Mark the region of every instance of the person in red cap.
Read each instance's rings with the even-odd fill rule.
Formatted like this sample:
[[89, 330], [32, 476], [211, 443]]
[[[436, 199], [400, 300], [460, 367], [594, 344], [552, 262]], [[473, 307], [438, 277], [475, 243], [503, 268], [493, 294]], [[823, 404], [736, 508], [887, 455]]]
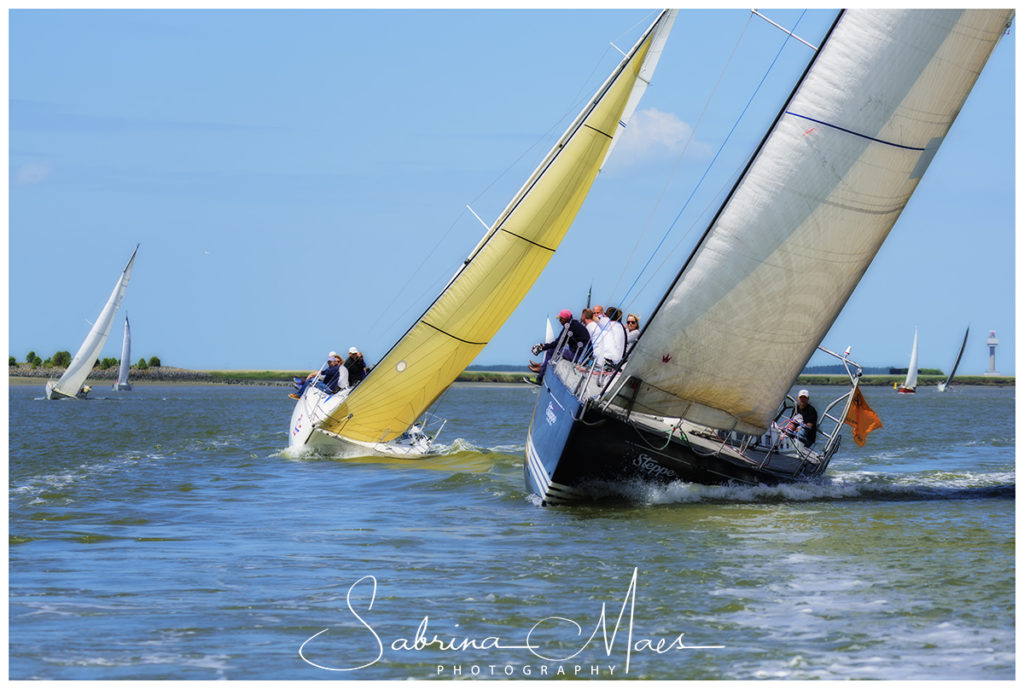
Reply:
[[562, 332], [553, 341], [546, 343], [538, 343], [532, 346], [530, 351], [535, 355], [545, 352], [543, 361], [538, 363], [531, 360], [529, 364], [530, 370], [537, 373], [537, 383], [541, 382], [548, 363], [558, 343], [564, 340], [562, 352], [563, 358], [574, 360], [581, 358], [590, 346], [590, 336], [586, 326], [573, 318], [570, 310], [564, 309], [558, 313], [558, 320], [563, 326]]

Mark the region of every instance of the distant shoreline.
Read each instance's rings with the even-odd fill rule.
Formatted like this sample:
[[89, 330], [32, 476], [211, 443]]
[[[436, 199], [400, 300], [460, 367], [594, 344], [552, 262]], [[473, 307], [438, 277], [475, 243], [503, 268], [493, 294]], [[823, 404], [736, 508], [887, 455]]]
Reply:
[[[193, 370], [170, 367], [155, 367], [131, 372], [130, 382], [137, 383], [182, 384], [220, 384], [282, 386], [291, 386], [293, 377], [303, 377], [309, 373], [303, 370]], [[534, 377], [528, 370], [490, 371], [467, 370], [456, 379], [456, 383], [489, 384], [524, 384], [524, 378]], [[64, 369], [51, 369], [19, 367], [9, 367], [9, 385], [38, 384], [52, 378], [59, 378]], [[955, 377], [954, 384], [961, 386], [969, 385], [1007, 387], [1015, 387], [1015, 376], [991, 376], [965, 375]], [[797, 379], [796, 384], [832, 386], [848, 384], [848, 379], [842, 375], [804, 374]], [[864, 375], [860, 385], [890, 387], [905, 380], [903, 375]], [[114, 380], [118, 369], [112, 368], [105, 370], [94, 370], [86, 383], [96, 387]], [[919, 375], [918, 387], [932, 386], [944, 381], [945, 376]]]

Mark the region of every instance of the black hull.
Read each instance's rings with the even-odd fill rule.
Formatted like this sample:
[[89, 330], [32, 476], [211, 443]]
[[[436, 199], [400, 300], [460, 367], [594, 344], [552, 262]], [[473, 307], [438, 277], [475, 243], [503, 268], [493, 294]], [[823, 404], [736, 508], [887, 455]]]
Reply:
[[746, 447], [742, 451], [709, 432], [685, 434], [673, 433], [669, 440], [668, 428], [654, 428], [634, 419], [628, 421], [598, 407], [582, 405], [555, 375], [549, 375], [543, 383], [528, 438], [527, 449], [526, 484], [547, 503], [554, 504], [589, 500], [624, 493], [637, 484], [666, 484], [682, 482], [710, 485], [736, 484], [751, 485], [771, 485], [808, 480], [823, 473], [824, 464], [801, 460], [799, 456], [768, 452], [768, 448]]

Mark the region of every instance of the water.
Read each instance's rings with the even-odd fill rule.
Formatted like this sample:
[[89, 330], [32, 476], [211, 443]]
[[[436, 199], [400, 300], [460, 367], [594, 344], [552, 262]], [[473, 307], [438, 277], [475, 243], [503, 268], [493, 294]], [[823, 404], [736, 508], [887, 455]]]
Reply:
[[[9, 388], [9, 673], [11, 679], [537, 679], [567, 677], [614, 679], [1013, 679], [1015, 664], [1014, 390], [964, 387], [943, 395], [925, 387], [914, 397], [897, 396], [890, 388], [867, 388], [865, 397], [886, 424], [860, 449], [847, 437], [824, 482], [767, 489], [638, 485], [630, 499], [597, 506], [545, 508], [523, 488], [522, 455], [535, 392], [528, 387], [454, 386], [442, 400], [444, 455], [423, 462], [290, 458], [283, 452], [291, 403], [284, 388], [233, 386], [141, 386], [126, 394], [95, 389], [87, 402], [41, 400], [42, 384]], [[833, 388], [812, 388], [812, 401], [820, 404]]]

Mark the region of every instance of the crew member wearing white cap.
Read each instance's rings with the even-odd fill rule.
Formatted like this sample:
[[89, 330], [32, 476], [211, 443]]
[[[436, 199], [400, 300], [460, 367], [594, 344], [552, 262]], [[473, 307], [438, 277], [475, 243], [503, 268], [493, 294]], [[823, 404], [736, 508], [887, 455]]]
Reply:
[[344, 367], [347, 371], [349, 384], [353, 387], [359, 383], [368, 374], [369, 370], [361, 353], [355, 346], [349, 348], [349, 356], [344, 363]]
[[292, 399], [299, 399], [305, 391], [306, 386], [315, 381], [315, 387], [329, 394], [333, 394], [339, 390], [348, 387], [348, 373], [342, 365], [342, 359], [336, 352], [331, 351], [325, 364], [320, 370], [312, 372], [303, 380], [294, 379], [295, 386], [298, 391], [289, 395]]
[[800, 422], [797, 433], [797, 439], [803, 446], [808, 448], [812, 446], [816, 439], [816, 434], [818, 418], [818, 412], [809, 402], [809, 390], [803, 389], [798, 392], [797, 410], [792, 419]]

